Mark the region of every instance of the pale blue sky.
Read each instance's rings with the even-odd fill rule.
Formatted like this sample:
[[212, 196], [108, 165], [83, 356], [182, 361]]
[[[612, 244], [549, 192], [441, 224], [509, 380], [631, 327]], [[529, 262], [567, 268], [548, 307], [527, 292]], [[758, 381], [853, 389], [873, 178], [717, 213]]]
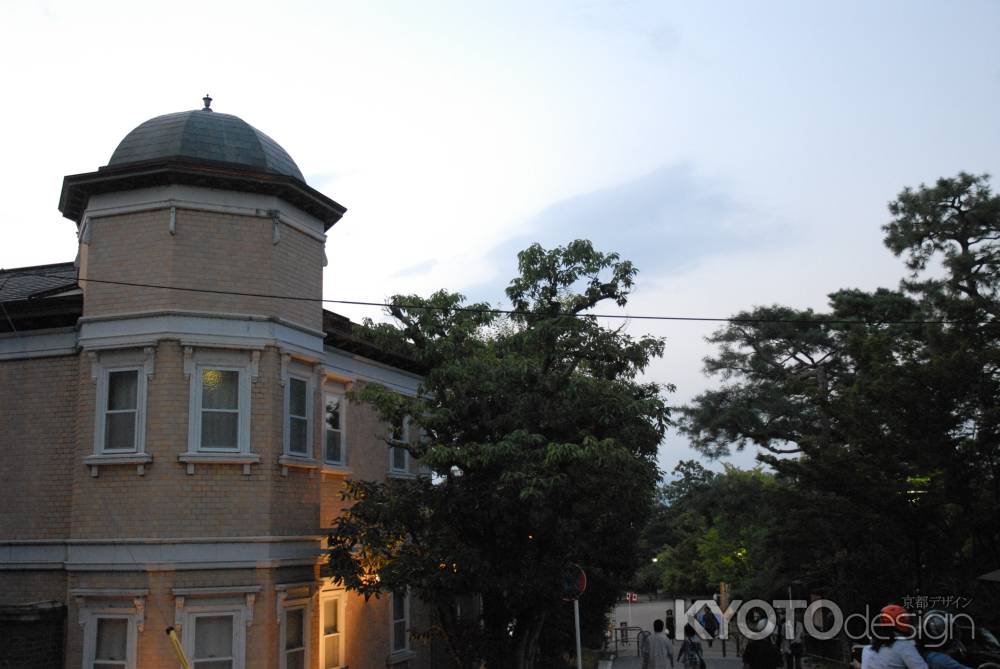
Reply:
[[[723, 316], [755, 304], [779, 302], [822, 308], [827, 293], [844, 286], [896, 285], [902, 267], [879, 244], [886, 204], [901, 188], [960, 171], [1000, 173], [1000, 3], [964, 1], [838, 2], [445, 2], [264, 3], [242, 2], [6, 2], [0, 5], [0, 82], [5, 92], [1, 181], [5, 203], [0, 268], [69, 260], [75, 255], [74, 226], [55, 211], [62, 177], [102, 166], [126, 132], [153, 115], [200, 107], [201, 95], [211, 92], [216, 110], [237, 114], [281, 142], [315, 186], [350, 209], [329, 236], [325, 296], [376, 301], [395, 292], [428, 292], [442, 286], [499, 302], [513, 266], [512, 252], [535, 239], [551, 244], [585, 236], [636, 261], [641, 271], [632, 313]], [[649, 375], [679, 385], [674, 401], [684, 401], [708, 385], [699, 370], [710, 325], [630, 323], [632, 333], [651, 331], [668, 337], [668, 354]], [[660, 453], [664, 469], [691, 452], [674, 436]], [[342, 309], [356, 319], [370, 312]]]

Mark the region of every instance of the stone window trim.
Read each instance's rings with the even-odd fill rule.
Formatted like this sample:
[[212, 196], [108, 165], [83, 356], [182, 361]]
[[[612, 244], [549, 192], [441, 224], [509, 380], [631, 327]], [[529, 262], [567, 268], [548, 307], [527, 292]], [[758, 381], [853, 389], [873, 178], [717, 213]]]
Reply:
[[[258, 379], [260, 350], [227, 350], [184, 346], [184, 373], [189, 381], [189, 423], [187, 451], [177, 456], [179, 461], [187, 465], [187, 474], [194, 474], [196, 464], [231, 464], [242, 465], [244, 475], [250, 475], [250, 465], [260, 463], [260, 455], [250, 452], [251, 416], [251, 383]], [[203, 410], [202, 403], [202, 370], [211, 369], [228, 372], [237, 372], [238, 395], [237, 444], [236, 448], [203, 448], [201, 443]]]
[[261, 585], [242, 586], [172, 588], [171, 592], [175, 601], [175, 613], [174, 628], [181, 636], [182, 645], [188, 657], [192, 659], [195, 655], [195, 627], [199, 618], [206, 617], [232, 616], [233, 620], [232, 633], [233, 669], [244, 669], [247, 631], [253, 622], [254, 608], [257, 596], [261, 590]]
[[303, 613], [303, 626], [302, 630], [304, 658], [302, 666], [311, 667], [311, 652], [313, 644], [311, 637], [312, 626], [311, 622], [312, 616], [313, 582], [275, 584], [276, 598], [276, 621], [279, 627], [278, 641], [279, 663], [280, 669], [287, 669], [287, 614], [291, 611], [301, 609]]
[[334, 478], [340, 478], [345, 479], [349, 478], [354, 474], [353, 470], [347, 467], [332, 465], [324, 463], [321, 466], [320, 470], [322, 475]]
[[[278, 460], [282, 468], [282, 475], [287, 476], [289, 467], [294, 467], [313, 470], [320, 468], [320, 461], [315, 457], [314, 414], [316, 379], [319, 371], [310, 364], [293, 359], [289, 353], [283, 353], [281, 357], [281, 384], [283, 388], [283, 443], [282, 454]], [[305, 415], [293, 415], [292, 407], [293, 380], [303, 383], [305, 387]], [[304, 452], [292, 451], [292, 421], [305, 421], [306, 444]]]
[[126, 630], [124, 668], [129, 669], [136, 669], [138, 634], [144, 630], [146, 600], [149, 593], [148, 589], [78, 588], [70, 589], [70, 595], [76, 600], [78, 608], [78, 621], [83, 629], [83, 669], [92, 669], [97, 659], [99, 625], [101, 620], [126, 620]]
[[[88, 351], [92, 383], [96, 384], [95, 400], [93, 452], [82, 461], [89, 467], [92, 478], [99, 476], [99, 466], [120, 465], [135, 465], [139, 476], [144, 475], [146, 465], [152, 462], [152, 456], [145, 452], [145, 445], [148, 384], [155, 371], [155, 347], [149, 347], [114, 350]], [[105, 449], [108, 411], [107, 406], [111, 372], [135, 372], [137, 382], [133, 449]]]

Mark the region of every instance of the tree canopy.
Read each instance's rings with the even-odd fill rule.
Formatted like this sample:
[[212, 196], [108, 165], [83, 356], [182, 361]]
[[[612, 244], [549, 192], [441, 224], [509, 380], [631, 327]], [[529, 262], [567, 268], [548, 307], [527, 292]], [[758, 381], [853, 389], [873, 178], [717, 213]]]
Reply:
[[987, 176], [962, 175], [904, 191], [888, 206], [892, 218], [883, 228], [887, 248], [904, 259], [909, 272], [896, 290], [843, 289], [829, 295], [829, 310], [823, 313], [779, 305], [757, 307], [739, 314], [709, 338], [718, 351], [704, 362], [706, 371], [722, 380], [720, 386], [702, 394], [682, 410], [681, 427], [696, 449], [712, 459], [752, 446], [779, 477], [783, 509], [769, 523], [770, 545], [785, 556], [786, 578], [800, 577], [816, 588], [865, 601], [931, 589], [954, 592], [971, 585], [967, 579], [995, 568], [1000, 559], [1000, 342], [1000, 198], [992, 194]]
[[[427, 370], [417, 397], [406, 397], [374, 383], [355, 390], [354, 398], [373, 404], [383, 419], [395, 423], [408, 415], [423, 436], [408, 447], [428, 474], [410, 480], [350, 481], [346, 494], [351, 506], [330, 531], [329, 568], [334, 577], [367, 597], [406, 587], [436, 610], [436, 632], [445, 639], [457, 666], [499, 669], [557, 665], [560, 643], [538, 644], [543, 634], [556, 641], [569, 625], [562, 596], [563, 577], [570, 564], [583, 566], [591, 582], [580, 608], [597, 614], [598, 623], [638, 564], [637, 538], [649, 512], [658, 476], [655, 457], [669, 417], [663, 394], [670, 388], [639, 380], [639, 373], [665, 349], [663, 340], [606, 328], [586, 312], [606, 300], [624, 306], [636, 275], [635, 266], [614, 254], [595, 251], [587, 241], [547, 250], [536, 244], [519, 254], [519, 273], [506, 290], [515, 312], [507, 316], [443, 290], [425, 299], [411, 294], [392, 298], [392, 324], [366, 324], [365, 336], [391, 350], [406, 352]], [[464, 597], [480, 598], [481, 616], [472, 622], [456, 615], [455, 602]]]

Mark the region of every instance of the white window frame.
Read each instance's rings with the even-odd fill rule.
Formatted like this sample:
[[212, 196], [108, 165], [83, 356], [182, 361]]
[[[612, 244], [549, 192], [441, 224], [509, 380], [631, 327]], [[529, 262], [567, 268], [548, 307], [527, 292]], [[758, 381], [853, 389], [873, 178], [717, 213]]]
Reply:
[[96, 658], [98, 625], [100, 620], [115, 619], [122, 619], [127, 620], [125, 669], [136, 669], [137, 634], [136, 615], [127, 613], [122, 613], [120, 609], [100, 609], [89, 612], [88, 621], [85, 625], [85, 629], [83, 661], [83, 669], [92, 669], [99, 659]]
[[[410, 622], [410, 601], [411, 599], [409, 589], [405, 589], [401, 591], [394, 591], [390, 592], [389, 611], [389, 631], [390, 655], [396, 655], [409, 654], [410, 650], [410, 640], [409, 636]], [[395, 632], [396, 624], [401, 621], [403, 622], [404, 636], [402, 648], [396, 648], [396, 641]], [[400, 619], [395, 618], [395, 602], [400, 592], [402, 592], [403, 600], [403, 609], [404, 617]]]
[[78, 621], [83, 630], [82, 669], [93, 669], [96, 660], [98, 621], [102, 619], [123, 619], [127, 620], [125, 669], [137, 669], [137, 651], [138, 633], [143, 631], [145, 619], [145, 605], [148, 590], [128, 590], [93, 588], [77, 588], [69, 592], [76, 599], [78, 608]]
[[[403, 417], [401, 428], [401, 435], [394, 434], [394, 427], [390, 424], [387, 431], [389, 448], [387, 453], [388, 459], [387, 470], [390, 475], [411, 475], [411, 454], [407, 447], [410, 443], [410, 416]], [[401, 449], [403, 456], [403, 468], [396, 467], [394, 463], [394, 457], [395, 449]]]
[[[242, 669], [244, 665], [245, 645], [245, 629], [240, 611], [231, 607], [218, 607], [206, 606], [197, 608], [202, 610], [190, 612], [187, 617], [185, 628], [188, 632], [184, 636], [184, 649], [193, 669], [198, 669], [198, 659], [195, 654], [196, 629], [199, 618], [231, 617], [233, 633], [231, 639], [232, 654], [231, 658], [233, 669]], [[205, 660], [212, 658], [201, 658]]]
[[[95, 354], [92, 363], [92, 376], [97, 384], [95, 408], [94, 454], [111, 456], [144, 454], [145, 450], [145, 429], [148, 389], [148, 378], [152, 373], [152, 351], [111, 351]], [[104, 445], [107, 428], [106, 424], [108, 395], [111, 372], [133, 371], [137, 373], [135, 438], [132, 449], [105, 449]]]
[[287, 615], [289, 611], [302, 609], [303, 613], [303, 666], [307, 668], [311, 666], [312, 631], [311, 616], [311, 597], [307, 596], [297, 598], [289, 598], [279, 597], [279, 632], [278, 639], [279, 665], [280, 669], [287, 669], [287, 652], [286, 647], [287, 621]]
[[[250, 454], [251, 403], [251, 361], [247, 353], [241, 352], [206, 351], [196, 351], [190, 365], [184, 370], [190, 375], [188, 453], [220, 455]], [[238, 399], [237, 444], [235, 448], [201, 448], [202, 428], [202, 371], [212, 369], [223, 371], [234, 371], [238, 373]]]
[[[97, 393], [97, 405], [98, 417], [96, 421], [95, 440], [95, 455], [124, 455], [144, 453], [145, 422], [147, 387], [146, 376], [142, 365], [123, 363], [121, 364], [102, 364], [101, 374], [99, 379]], [[108, 416], [111, 410], [107, 407], [111, 382], [111, 374], [118, 372], [135, 372], [137, 381], [136, 388], [135, 431], [132, 447], [127, 449], [114, 449], [106, 447], [107, 428]]]
[[[313, 458], [315, 450], [313, 423], [313, 406], [315, 402], [315, 392], [312, 374], [297, 371], [289, 373], [284, 381], [283, 450], [284, 455], [296, 458]], [[305, 407], [306, 413], [304, 417], [306, 424], [306, 450], [302, 452], [295, 452], [291, 450], [291, 422], [293, 417], [291, 413], [291, 389], [293, 379], [303, 382], [305, 386]]]
[[[246, 653], [246, 630], [252, 624], [255, 594], [260, 588], [225, 587], [214, 589], [208, 588], [174, 589], [176, 614], [175, 619], [175, 628], [180, 628], [182, 646], [194, 669], [198, 668], [194, 663], [195, 640], [196, 636], [195, 629], [198, 618], [229, 615], [233, 616], [233, 669], [245, 669]], [[234, 597], [226, 597], [227, 591], [233, 591]], [[178, 596], [181, 591], [186, 594]]]
[[[336, 467], [346, 467], [348, 463], [347, 442], [346, 411], [346, 396], [342, 393], [327, 391], [323, 397], [323, 429], [322, 452], [322, 460], [324, 464]], [[329, 433], [334, 431], [328, 425], [326, 421], [326, 408], [331, 398], [335, 399], [339, 402], [340, 434], [340, 447], [341, 457], [339, 461], [335, 461], [327, 459], [327, 441]]]
[[320, 608], [319, 623], [319, 668], [324, 669], [326, 665], [326, 642], [325, 625], [326, 621], [324, 616], [327, 602], [332, 601], [337, 609], [338, 630], [337, 634], [338, 640], [340, 664], [336, 665], [338, 669], [345, 667], [345, 629], [346, 599], [342, 591], [321, 591], [319, 604]]

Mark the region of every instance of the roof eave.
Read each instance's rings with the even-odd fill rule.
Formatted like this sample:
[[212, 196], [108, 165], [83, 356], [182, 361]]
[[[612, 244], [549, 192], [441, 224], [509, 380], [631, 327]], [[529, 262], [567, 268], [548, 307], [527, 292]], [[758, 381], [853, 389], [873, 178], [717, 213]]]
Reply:
[[345, 207], [294, 177], [281, 174], [236, 168], [232, 164], [200, 160], [167, 159], [138, 162], [125, 165], [104, 167], [95, 172], [65, 176], [60, 196], [59, 210], [64, 216], [80, 225], [90, 197], [95, 194], [170, 184], [196, 185], [223, 189], [276, 195], [321, 220], [327, 231], [347, 212]]

